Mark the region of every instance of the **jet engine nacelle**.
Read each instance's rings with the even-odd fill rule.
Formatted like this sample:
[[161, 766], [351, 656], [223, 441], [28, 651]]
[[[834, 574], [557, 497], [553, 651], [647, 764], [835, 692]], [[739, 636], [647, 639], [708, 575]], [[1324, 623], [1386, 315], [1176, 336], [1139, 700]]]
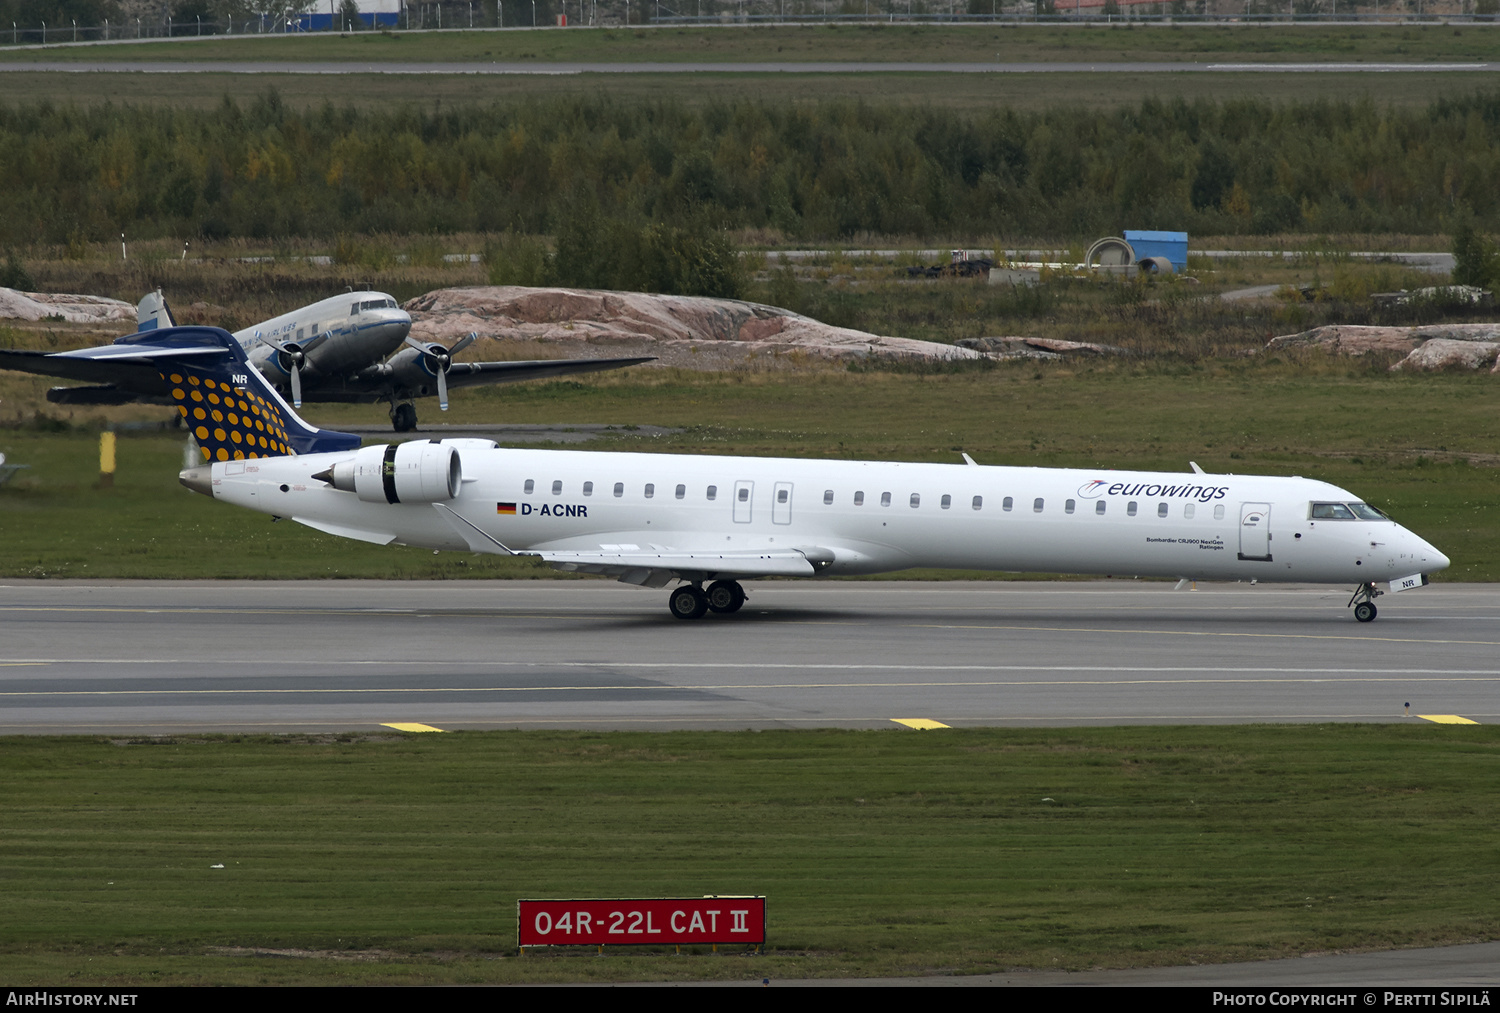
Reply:
[[400, 444], [363, 447], [351, 459], [337, 463], [330, 470], [331, 484], [338, 489], [355, 492], [362, 501], [394, 503], [430, 503], [451, 499], [457, 495], [462, 481], [461, 460], [455, 448], [434, 442], [414, 441]]

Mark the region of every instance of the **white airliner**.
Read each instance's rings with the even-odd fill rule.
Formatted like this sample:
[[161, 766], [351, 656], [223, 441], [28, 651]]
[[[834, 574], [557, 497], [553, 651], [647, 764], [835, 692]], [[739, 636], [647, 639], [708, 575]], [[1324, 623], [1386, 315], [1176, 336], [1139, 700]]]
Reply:
[[[298, 407], [304, 402], [388, 403], [394, 430], [405, 433], [416, 428], [415, 398], [436, 395], [443, 411], [448, 410], [448, 388], [536, 379], [616, 368], [652, 361], [649, 357], [483, 362], [455, 362], [454, 357], [476, 339], [473, 333], [446, 348], [438, 343], [424, 344], [409, 336], [412, 319], [389, 294], [365, 291], [332, 297], [234, 332], [250, 363]], [[166, 404], [167, 393], [154, 371], [142, 372], [63, 354], [36, 352], [0, 352], [0, 367], [97, 382], [94, 386], [51, 388], [46, 397], [56, 404], [122, 404], [140, 400]], [[144, 297], [138, 307], [138, 334], [177, 326], [159, 290]]]
[[[207, 463], [179, 476], [189, 489], [341, 536], [382, 544], [538, 557], [561, 569], [611, 575], [626, 583], [659, 589], [677, 580], [668, 607], [679, 619], [734, 612], [746, 601], [741, 580], [771, 576], [836, 576], [928, 567], [1214, 579], [1356, 584], [1350, 603], [1362, 623], [1376, 618], [1377, 581], [1399, 590], [1422, 586], [1450, 561], [1433, 546], [1343, 489], [1310, 478], [1188, 474], [952, 465], [502, 449], [486, 440], [433, 440], [317, 452], [340, 435], [312, 430], [251, 370], [240, 371], [230, 355], [181, 357], [163, 370], [190, 419], [203, 399], [226, 398], [240, 413], [195, 428]], [[227, 334], [207, 328], [181, 328], [230, 345]], [[288, 457], [277, 445], [314, 451]], [[268, 455], [261, 418], [273, 429]]]

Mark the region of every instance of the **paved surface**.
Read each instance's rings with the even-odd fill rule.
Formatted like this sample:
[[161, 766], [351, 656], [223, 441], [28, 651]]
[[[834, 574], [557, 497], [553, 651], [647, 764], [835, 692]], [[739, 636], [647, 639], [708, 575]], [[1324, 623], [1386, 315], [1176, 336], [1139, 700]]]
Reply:
[[1484, 724], [1500, 720], [1500, 585], [1440, 585], [1381, 598], [1377, 622], [1357, 625], [1346, 608], [1347, 589], [1205, 584], [1198, 592], [1139, 582], [1051, 583], [751, 583], [751, 601], [739, 615], [681, 623], [665, 611], [666, 594], [600, 581], [429, 582], [152, 582], [107, 584], [37, 581], [0, 585], [0, 733], [352, 728], [406, 720], [448, 728], [535, 727], [658, 728], [888, 727], [897, 718], [923, 718], [954, 726], [1422, 720], [1417, 715], [1454, 715]]
[[[1379, 990], [1367, 1001], [1366, 992], [1387, 988], [1438, 990], [1500, 985], [1500, 941], [1459, 946], [1354, 954], [1318, 954], [1289, 959], [1229, 964], [1074, 972], [1020, 971], [985, 975], [899, 978], [770, 980], [771, 987], [873, 986], [884, 987], [1023, 987], [1056, 986], [1084, 987], [1173, 986], [1196, 988], [1275, 988], [1295, 993], [1300, 989], [1348, 988], [1356, 997], [1355, 1007], [1389, 1005]], [[761, 987], [761, 982], [641, 982], [652, 987]], [[1410, 1005], [1441, 1005], [1441, 994], [1437, 991], [1432, 1000], [1415, 1000]], [[1275, 1005], [1293, 1006], [1284, 999]], [[1467, 1001], [1479, 1005], [1480, 998]]]
[[537, 424], [433, 424], [419, 423], [415, 431], [395, 434], [389, 425], [369, 424], [336, 426], [339, 431], [358, 434], [373, 442], [427, 438], [476, 438], [493, 440], [502, 444], [527, 443], [556, 443], [565, 444], [582, 443], [602, 437], [657, 437], [681, 432], [680, 428], [594, 424], [579, 424], [564, 426]]
[[610, 63], [526, 62], [454, 63], [330, 62], [319, 63], [232, 61], [98, 61], [0, 61], [0, 71], [177, 74], [208, 73], [260, 74], [535, 75], [723, 73], [746, 74], [791, 73], [804, 74], [930, 73], [979, 74], [1062, 74], [1263, 73], [1401, 73], [1500, 72], [1500, 62], [1444, 63], [1321, 63], [1063, 62], [965, 63], [933, 62], [662, 62]]

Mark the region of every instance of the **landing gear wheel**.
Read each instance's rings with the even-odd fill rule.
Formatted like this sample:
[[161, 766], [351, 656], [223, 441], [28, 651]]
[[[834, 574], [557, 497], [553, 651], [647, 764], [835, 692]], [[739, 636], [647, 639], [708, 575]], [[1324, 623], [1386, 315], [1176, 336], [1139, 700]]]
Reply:
[[1350, 600], [1349, 605], [1353, 607], [1355, 618], [1362, 623], [1372, 622], [1379, 612], [1374, 604], [1374, 599], [1382, 594], [1372, 582], [1364, 582], [1357, 588]]
[[702, 590], [692, 585], [684, 585], [673, 590], [669, 596], [668, 606], [673, 616], [685, 620], [698, 619], [704, 616], [709, 607], [708, 598]]
[[394, 431], [399, 432], [409, 432], [415, 430], [417, 423], [417, 418], [414, 405], [407, 403], [396, 406], [391, 413], [391, 418]]
[[727, 580], [713, 582], [706, 590], [707, 607], [715, 613], [730, 614], [738, 611], [746, 601], [747, 596], [743, 588], [738, 582]]

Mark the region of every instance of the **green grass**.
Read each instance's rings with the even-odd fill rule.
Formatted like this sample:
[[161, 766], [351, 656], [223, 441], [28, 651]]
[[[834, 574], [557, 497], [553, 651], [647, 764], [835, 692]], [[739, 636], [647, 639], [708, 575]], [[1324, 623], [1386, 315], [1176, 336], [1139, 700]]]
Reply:
[[[987, 464], [1186, 470], [1191, 459], [1210, 471], [1300, 475], [1329, 480], [1373, 502], [1446, 552], [1455, 562], [1439, 580], [1500, 580], [1500, 530], [1490, 521], [1500, 490], [1497, 390], [1488, 374], [1397, 375], [1341, 362], [1314, 359], [1296, 363], [1228, 362], [1079, 366], [1012, 364], [941, 371], [852, 372], [815, 369], [729, 375], [640, 370], [573, 381], [476, 390], [459, 395], [444, 422], [615, 423], [682, 427], [680, 434], [587, 444], [588, 449], [955, 462], [961, 449]], [[33, 468], [0, 490], [0, 527], [6, 533], [0, 575], [88, 577], [423, 577], [551, 575], [551, 571], [504, 559], [364, 545], [212, 502], [177, 486], [183, 446], [178, 436], [122, 434], [115, 488], [98, 488], [97, 435], [87, 428], [44, 433], [33, 429], [0, 429], [0, 452]], [[324, 426], [384, 420], [378, 406], [310, 406], [307, 414]], [[438, 422], [438, 413], [424, 404], [424, 419]]]
[[[1494, 727], [1340, 726], [1285, 727], [622, 734], [507, 732], [406, 736], [6, 739], [0, 747], [0, 814], [7, 917], [0, 921], [0, 971], [11, 984], [509, 982], [973, 973], [1019, 967], [1080, 968], [1259, 959], [1319, 951], [1410, 947], [1494, 938], [1500, 858], [1494, 836], [1498, 732]], [[513, 906], [518, 897], [698, 896], [709, 893], [767, 894], [771, 945], [765, 954], [559, 951], [516, 956]]]
[[247, 36], [21, 50], [0, 47], [0, 58], [9, 61], [232, 61], [567, 62], [934, 62], [947, 63], [1115, 61], [1248, 61], [1291, 62], [1320, 57], [1345, 62], [1460, 62], [1492, 59], [1497, 33], [1490, 25], [1279, 26], [1275, 25], [1150, 26], [876, 25], [713, 26], [549, 31], [487, 31], [314, 33], [290, 36]]

